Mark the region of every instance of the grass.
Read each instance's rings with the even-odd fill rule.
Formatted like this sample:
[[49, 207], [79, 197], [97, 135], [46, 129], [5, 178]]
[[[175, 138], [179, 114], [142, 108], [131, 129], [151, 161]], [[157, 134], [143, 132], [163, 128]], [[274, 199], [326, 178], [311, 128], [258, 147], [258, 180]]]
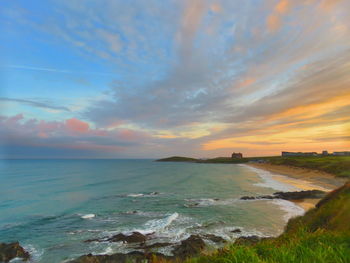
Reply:
[[292, 166], [305, 168], [314, 169], [326, 172], [342, 177], [346, 177], [350, 178], [350, 156], [323, 156], [319, 157], [271, 157], [263, 158], [270, 163], [274, 164], [283, 165], [288, 165]]
[[185, 261], [187, 263], [290, 263], [294, 262], [303, 263], [343, 263], [350, 262], [350, 236], [343, 233], [338, 233], [319, 231], [312, 233], [301, 230], [294, 237], [282, 238], [271, 240], [264, 240], [255, 245], [232, 245], [207, 256], [203, 256]]
[[157, 160], [155, 161], [162, 162], [196, 162], [198, 159], [187, 157], [177, 156], [173, 156], [171, 157], [165, 158]]
[[[350, 263], [350, 183], [348, 183], [329, 194], [317, 204], [316, 208], [309, 210], [305, 215], [290, 220], [287, 225], [284, 233], [280, 237], [264, 239], [255, 244], [244, 243], [240, 244], [231, 244], [210, 254], [188, 259], [183, 262], [188, 263], [296, 263]], [[164, 261], [155, 262], [159, 263]]]

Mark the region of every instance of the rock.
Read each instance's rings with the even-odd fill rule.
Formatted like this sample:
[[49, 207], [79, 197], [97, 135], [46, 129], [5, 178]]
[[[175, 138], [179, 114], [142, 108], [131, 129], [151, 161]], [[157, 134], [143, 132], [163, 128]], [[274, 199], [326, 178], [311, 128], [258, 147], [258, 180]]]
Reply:
[[173, 245], [173, 243], [163, 242], [156, 242], [158, 243], [154, 243], [149, 245], [142, 245], [136, 248], [137, 249], [147, 249], [145, 250], [155, 248], [165, 247]]
[[172, 258], [173, 257], [166, 256], [160, 253], [144, 253], [136, 251], [132, 251], [134, 252], [126, 253], [128, 254], [118, 253], [110, 255], [91, 255], [93, 254], [84, 255], [74, 260], [67, 262], [70, 263], [142, 263], [146, 262], [151, 263], [156, 262], [155, 259], [164, 261], [167, 260], [171, 260]]
[[260, 196], [256, 198], [259, 199], [276, 199], [280, 197], [268, 195], [263, 195], [265, 196]]
[[113, 242], [119, 242], [121, 241], [125, 243], [145, 243], [146, 239], [146, 236], [138, 232], [134, 232], [130, 235], [125, 235], [121, 233], [118, 234], [112, 237], [107, 239], [106, 241]]
[[244, 196], [239, 199], [244, 200], [254, 200], [255, 198], [256, 197], [248, 196]]
[[205, 245], [205, 244], [201, 237], [197, 235], [191, 235], [188, 239], [181, 241], [181, 244], [175, 247], [172, 251], [172, 252], [176, 258], [184, 259], [193, 256], [197, 255], [204, 249]]
[[242, 232], [241, 229], [237, 228], [236, 229], [229, 231], [232, 233], [241, 233]]
[[24, 248], [19, 245], [19, 242], [16, 242], [12, 243], [0, 243], [0, 262], [8, 262], [16, 257], [21, 258], [26, 261], [29, 260], [30, 256], [29, 253], [24, 250]]
[[255, 244], [261, 240], [262, 239], [258, 236], [254, 235], [250, 236], [243, 236], [236, 239], [234, 244], [243, 245]]
[[264, 199], [275, 199], [294, 200], [299, 200], [307, 198], [314, 198], [316, 199], [324, 197], [327, 193], [319, 190], [308, 190], [306, 191], [284, 192], [276, 192], [272, 195], [256, 196], [258, 197], [248, 196], [244, 196], [239, 199], [244, 200]]
[[185, 204], [184, 206], [188, 208], [194, 207], [198, 207], [200, 204], [196, 202], [196, 203]]
[[324, 197], [326, 194], [326, 192], [318, 190], [306, 190], [308, 191], [304, 191], [286, 192], [278, 192], [274, 193], [274, 197], [275, 196], [278, 198], [288, 200], [298, 200], [308, 198], [312, 198], [316, 199]]
[[210, 240], [216, 243], [226, 243], [227, 241], [223, 238], [222, 237], [211, 234], [206, 234], [202, 236], [204, 237], [202, 238], [209, 240]]
[[89, 240], [85, 240], [84, 243], [97, 242], [101, 242], [105, 240], [101, 239], [87, 239]]

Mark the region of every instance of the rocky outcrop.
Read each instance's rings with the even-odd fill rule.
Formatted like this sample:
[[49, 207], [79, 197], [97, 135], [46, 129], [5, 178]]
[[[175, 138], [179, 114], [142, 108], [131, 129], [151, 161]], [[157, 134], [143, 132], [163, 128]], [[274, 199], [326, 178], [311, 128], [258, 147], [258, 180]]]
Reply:
[[173, 245], [173, 243], [163, 242], [158, 242], [148, 245], [142, 245], [136, 248], [137, 249], [143, 249], [147, 250], [149, 249], [158, 248], [165, 247]]
[[321, 198], [325, 196], [326, 192], [318, 190], [308, 190], [306, 191], [285, 192], [276, 192], [272, 195], [266, 195], [254, 197], [255, 196], [244, 196], [239, 199], [243, 200], [247, 200], [266, 199], [274, 199], [295, 200], [299, 200], [308, 198], [315, 199]]
[[255, 244], [256, 243], [260, 241], [261, 239], [261, 237], [254, 235], [250, 236], [244, 236], [237, 238], [234, 244], [239, 245]]
[[110, 255], [91, 255], [93, 254], [84, 255], [74, 260], [68, 262], [71, 263], [142, 263], [146, 262], [149, 263], [158, 262], [154, 260], [157, 259], [158, 261], [163, 260], [163, 261], [172, 259], [172, 257], [166, 256], [162, 254], [158, 253], [144, 253], [135, 251], [126, 254], [120, 253], [118, 253]]
[[106, 241], [113, 242], [118, 242], [122, 241], [124, 243], [145, 243], [146, 239], [146, 236], [138, 232], [134, 232], [130, 235], [125, 235], [121, 233], [118, 234], [106, 240]]
[[13, 242], [15, 243], [0, 243], [0, 262], [8, 262], [13, 259], [16, 258], [21, 258], [26, 261], [29, 260], [30, 256], [28, 252], [25, 251], [23, 247], [20, 246], [18, 242]]
[[206, 234], [201, 236], [203, 237], [203, 238], [211, 241], [217, 243], [226, 243], [227, 241], [223, 238], [222, 237], [211, 234]]
[[318, 190], [309, 190], [305, 191], [287, 192], [278, 192], [274, 193], [274, 196], [276, 196], [281, 199], [290, 200], [298, 200], [302, 199], [309, 198], [315, 199], [322, 198], [326, 195], [326, 192]]
[[181, 244], [175, 247], [172, 251], [173, 255], [177, 258], [183, 259], [197, 255], [205, 248], [205, 244], [203, 240], [200, 236], [196, 235], [191, 235], [190, 237], [185, 240], [181, 241]]
[[133, 243], [145, 243], [147, 238], [146, 235], [144, 235], [138, 232], [134, 232], [130, 235], [127, 235], [120, 233], [111, 237], [107, 238], [95, 239], [90, 239], [83, 242], [114, 242]]
[[232, 233], [241, 233], [242, 232], [241, 229], [237, 228], [236, 229], [229, 231]]
[[[198, 235], [192, 235], [188, 238], [184, 240], [179, 244], [175, 246], [172, 252], [174, 256], [167, 256], [160, 253], [155, 253], [147, 251], [150, 249], [175, 245], [172, 243], [160, 242], [148, 245], [143, 244], [147, 237], [137, 232], [133, 232], [133, 234], [128, 236], [121, 234], [116, 235], [108, 239], [104, 239], [101, 241], [107, 241], [111, 242], [124, 241], [130, 243], [143, 241], [139, 247], [135, 247], [135, 249], [144, 249], [145, 252], [134, 251], [126, 254], [120, 253], [109, 255], [91, 255], [93, 254], [84, 255], [76, 259], [69, 262], [70, 263], [137, 263], [146, 262], [150, 263], [155, 262], [170, 261], [178, 262], [187, 258], [198, 255], [205, 247], [205, 243], [201, 237], [218, 243], [227, 242], [223, 238], [210, 234], [203, 235], [202, 237]], [[156, 257], [158, 261], [153, 261]]]

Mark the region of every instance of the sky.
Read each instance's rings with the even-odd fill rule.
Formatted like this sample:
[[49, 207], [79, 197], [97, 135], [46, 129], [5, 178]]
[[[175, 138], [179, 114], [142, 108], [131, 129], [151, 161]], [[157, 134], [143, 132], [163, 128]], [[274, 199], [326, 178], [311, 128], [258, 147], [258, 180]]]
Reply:
[[73, 0], [13, 0], [0, 2], [0, 158], [157, 158], [177, 155], [199, 157], [229, 156], [233, 152], [241, 152], [246, 156], [278, 155], [282, 151], [350, 151], [350, 0], [211, 0]]

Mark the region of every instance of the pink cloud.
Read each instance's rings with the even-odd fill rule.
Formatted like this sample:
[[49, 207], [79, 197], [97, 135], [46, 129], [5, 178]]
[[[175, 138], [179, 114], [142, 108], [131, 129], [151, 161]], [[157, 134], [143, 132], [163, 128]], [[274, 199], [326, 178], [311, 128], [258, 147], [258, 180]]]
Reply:
[[128, 141], [136, 141], [142, 138], [144, 138], [148, 135], [145, 133], [128, 129], [123, 129], [119, 131], [118, 131], [117, 135], [120, 139]]
[[66, 124], [67, 129], [73, 132], [82, 133], [87, 133], [89, 130], [89, 124], [85, 122], [75, 118], [71, 118], [71, 119], [66, 120], [65, 124]]
[[0, 142], [14, 143], [18, 145], [48, 148], [86, 150], [101, 152], [116, 152], [125, 151], [125, 142], [132, 142], [132, 145], [144, 143], [148, 139], [152, 136], [145, 132], [137, 131], [130, 129], [118, 129], [108, 130], [108, 128], [91, 128], [88, 123], [76, 118], [73, 118], [62, 121], [49, 121], [34, 119], [27, 119], [21, 114], [10, 117], [0, 116], [0, 125], [2, 128], [0, 131]]

